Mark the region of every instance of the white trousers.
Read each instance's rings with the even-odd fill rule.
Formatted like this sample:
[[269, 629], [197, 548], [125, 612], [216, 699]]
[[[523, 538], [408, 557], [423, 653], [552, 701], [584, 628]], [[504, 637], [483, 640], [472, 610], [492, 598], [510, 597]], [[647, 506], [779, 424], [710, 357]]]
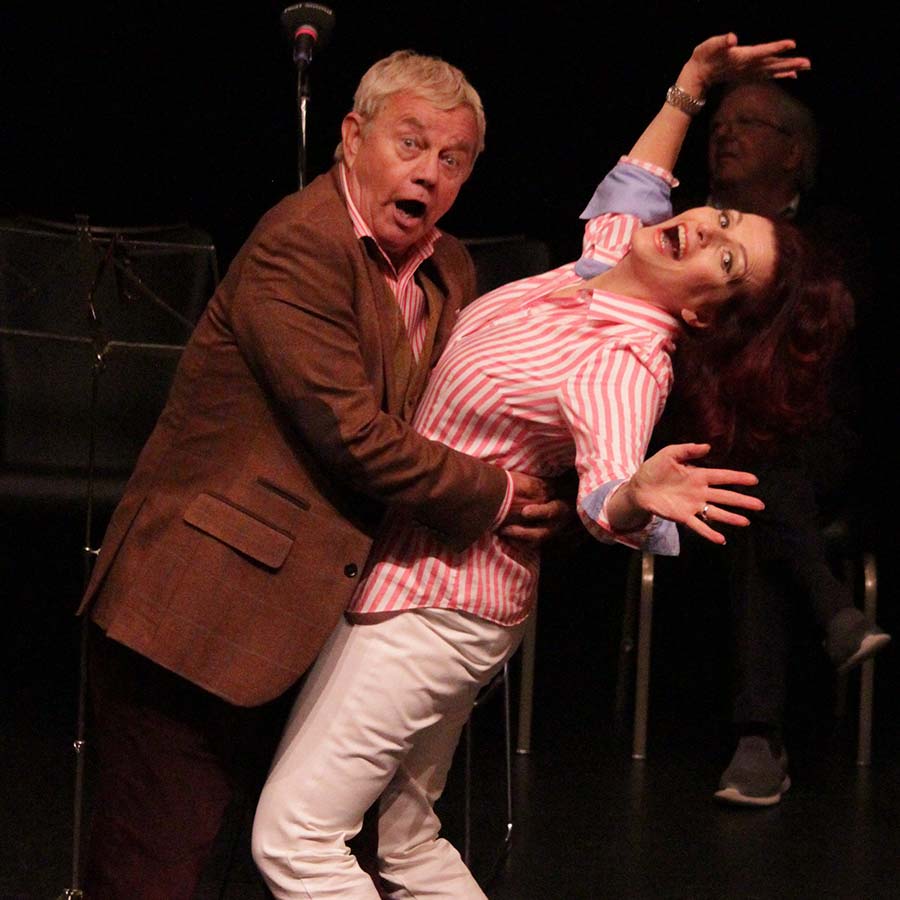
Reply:
[[453, 846], [439, 836], [440, 822], [432, 807], [442, 792], [460, 734], [478, 693], [516, 649], [525, 625], [507, 628], [455, 611], [429, 609], [400, 612], [380, 621], [352, 625], [343, 620], [317, 660], [295, 704], [258, 805], [253, 832], [253, 856], [275, 898], [340, 898], [344, 900], [377, 900], [379, 894], [345, 844], [360, 830], [365, 812], [380, 798], [378, 810], [379, 870], [393, 900], [410, 898], [485, 899], [484, 895]]

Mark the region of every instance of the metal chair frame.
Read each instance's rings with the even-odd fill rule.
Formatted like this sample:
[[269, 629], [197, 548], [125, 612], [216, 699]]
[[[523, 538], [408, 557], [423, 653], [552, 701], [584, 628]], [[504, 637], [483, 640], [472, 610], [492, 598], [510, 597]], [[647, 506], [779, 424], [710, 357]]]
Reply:
[[[511, 846], [513, 831], [512, 760], [511, 715], [509, 660], [496, 675], [479, 693], [473, 705], [473, 713], [487, 702], [498, 690], [502, 691], [504, 724], [506, 827], [499, 858], [503, 858]], [[472, 824], [472, 783], [474, 744], [472, 716], [471, 715], [464, 728], [465, 765], [464, 786], [464, 830], [463, 859], [467, 866], [471, 864]]]
[[[635, 551], [624, 610], [616, 701], [617, 712], [622, 713], [625, 705], [627, 667], [633, 657], [635, 666], [632, 759], [639, 760], [646, 759], [648, 721], [653, 602], [655, 581], [654, 556], [648, 552]], [[534, 655], [536, 639], [536, 614], [533, 615], [523, 642], [522, 669], [522, 688], [519, 701], [519, 720], [517, 753], [526, 754], [530, 752], [534, 677]], [[861, 664], [856, 764], [866, 766], [871, 765], [874, 692], [874, 658]], [[870, 624], [876, 621], [878, 584], [875, 554], [864, 552], [861, 559], [863, 604], [863, 611]]]
[[[649, 708], [650, 661], [655, 566], [653, 555], [645, 551], [639, 553], [640, 572], [638, 586], [634, 586], [634, 573], [631, 578], [632, 583], [627, 594], [620, 654], [620, 688], [617, 692], [617, 704], [622, 704], [624, 678], [622, 674], [630, 656], [634, 655], [635, 676], [632, 753], [632, 759], [643, 760], [647, 756], [647, 727]], [[861, 665], [856, 764], [860, 766], [871, 765], [874, 688], [874, 659], [869, 659]], [[863, 594], [863, 611], [870, 624], [875, 622], [877, 610], [877, 569], [874, 555], [867, 552], [862, 556]], [[637, 633], [635, 641], [635, 621], [637, 625]], [[841, 675], [842, 682], [848, 675]]]

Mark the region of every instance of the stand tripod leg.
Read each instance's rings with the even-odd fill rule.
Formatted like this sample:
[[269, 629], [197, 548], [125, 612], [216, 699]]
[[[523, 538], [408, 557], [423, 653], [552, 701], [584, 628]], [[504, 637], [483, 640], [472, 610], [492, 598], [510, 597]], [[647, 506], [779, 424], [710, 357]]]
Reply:
[[[80, 632], [76, 734], [73, 744], [75, 760], [73, 803], [72, 868], [71, 886], [63, 891], [58, 900], [82, 900], [83, 894], [81, 887], [81, 867], [82, 835], [85, 805], [85, 769], [87, 745], [86, 728], [88, 671], [87, 666], [87, 649], [90, 617], [86, 614], [81, 617]], [[103, 369], [103, 352], [98, 347], [95, 358], [92, 380], [89, 432], [87, 496], [83, 556], [84, 565], [83, 590], [87, 588], [98, 551], [92, 547], [93, 511], [93, 475], [95, 467], [95, 423], [99, 384], [99, 377]]]

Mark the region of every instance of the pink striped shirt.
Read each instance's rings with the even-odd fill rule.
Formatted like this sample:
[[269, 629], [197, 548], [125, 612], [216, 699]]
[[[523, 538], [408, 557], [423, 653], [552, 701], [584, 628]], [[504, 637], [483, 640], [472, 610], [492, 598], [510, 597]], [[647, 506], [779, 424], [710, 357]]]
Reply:
[[343, 163], [340, 167], [341, 183], [352, 225], [358, 238], [370, 238], [378, 248], [382, 262], [382, 272], [399, 305], [414, 357], [418, 361], [427, 331], [427, 318], [424, 292], [413, 277], [419, 266], [432, 255], [434, 246], [441, 234], [437, 228], [433, 228], [412, 249], [411, 253], [398, 272], [391, 261], [379, 246], [371, 230], [355, 205], [348, 188], [346, 170]]
[[[583, 283], [572, 264], [498, 288], [464, 310], [445, 351], [433, 373], [413, 423], [421, 434], [506, 468], [545, 477], [557, 475], [574, 466], [579, 474], [579, 515], [592, 534], [602, 540], [620, 540], [635, 546], [643, 536], [614, 534], [604, 513], [610, 487], [631, 476], [640, 464], [672, 383], [670, 355], [679, 324], [669, 313], [639, 300], [588, 288], [566, 298], [553, 295]], [[506, 626], [516, 624], [530, 613], [537, 584], [539, 552], [488, 533], [465, 551], [455, 554], [423, 527], [409, 521], [402, 513], [389, 511], [350, 609], [355, 614], [373, 614], [423, 607], [438, 607], [466, 612]], [[606, 214], [590, 220], [585, 228], [585, 255], [616, 262], [626, 252], [640, 220], [632, 215]]]

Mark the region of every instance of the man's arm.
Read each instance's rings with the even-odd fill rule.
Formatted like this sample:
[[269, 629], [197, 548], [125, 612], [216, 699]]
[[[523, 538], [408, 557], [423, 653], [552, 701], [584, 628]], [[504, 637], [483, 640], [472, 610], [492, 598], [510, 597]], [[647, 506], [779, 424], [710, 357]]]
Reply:
[[381, 354], [392, 350], [376, 344], [396, 313], [360, 299], [381, 291], [380, 276], [348, 242], [324, 238], [319, 230], [282, 218], [261, 228], [249, 252], [232, 307], [233, 328], [240, 348], [255, 375], [290, 421], [303, 444], [335, 479], [377, 500], [406, 509], [410, 515], [445, 536], [452, 546], [465, 546], [494, 524], [507, 492], [508, 478], [503, 470], [421, 437], [405, 422], [381, 410], [381, 396], [368, 373]]

